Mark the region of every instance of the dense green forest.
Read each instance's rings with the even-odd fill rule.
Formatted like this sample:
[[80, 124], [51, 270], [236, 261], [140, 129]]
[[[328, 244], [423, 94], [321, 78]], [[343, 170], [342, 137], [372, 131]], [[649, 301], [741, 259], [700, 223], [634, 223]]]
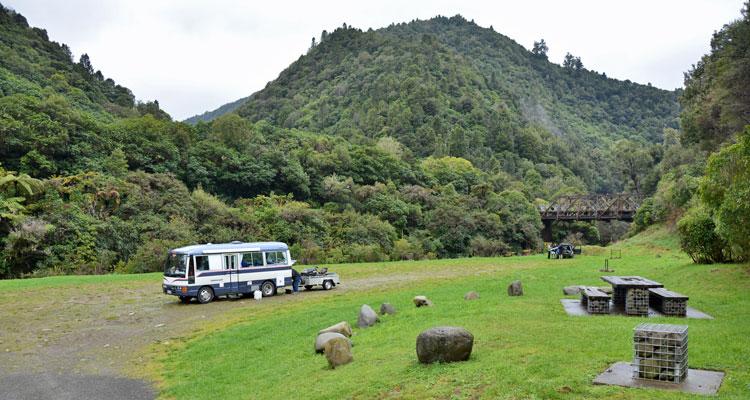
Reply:
[[639, 210], [636, 220], [636, 231], [652, 223], [675, 224], [680, 235], [682, 247], [696, 262], [750, 261], [750, 16], [748, 12], [750, 2], [746, 2], [741, 12], [741, 18], [726, 25], [714, 34], [711, 41], [711, 51], [695, 64], [685, 75], [685, 87], [680, 99], [683, 109], [680, 118], [682, 131], [674, 132], [671, 139], [665, 139], [664, 156], [658, 168], [661, 176], [656, 191]]
[[[67, 46], [50, 41], [43, 29], [29, 27], [23, 15], [2, 7], [0, 19], [0, 277], [74, 273], [135, 272], [159, 270], [167, 248], [198, 242], [277, 240], [290, 242], [294, 256], [307, 263], [509, 254], [541, 248], [540, 221], [536, 206], [565, 193], [635, 191], [653, 197], [646, 208], [655, 209], [671, 172], [699, 178], [701, 154], [682, 147], [678, 93], [612, 79], [583, 67], [573, 56], [562, 67], [549, 62], [542, 47], [531, 52], [490, 28], [482, 28], [459, 16], [404, 23], [365, 32], [345, 25], [321, 36], [310, 49], [263, 90], [206, 116], [194, 125], [171, 120], [156, 101], [138, 102], [129, 90], [104, 77], [86, 54], [75, 62]], [[622, 233], [623, 227], [577, 223], [557, 226], [556, 239], [571, 237], [590, 242], [605, 242]], [[664, 217], [661, 212], [639, 213], [640, 227]], [[688, 112], [697, 112], [683, 101], [683, 125]], [[687, 89], [681, 98], [698, 95]]]

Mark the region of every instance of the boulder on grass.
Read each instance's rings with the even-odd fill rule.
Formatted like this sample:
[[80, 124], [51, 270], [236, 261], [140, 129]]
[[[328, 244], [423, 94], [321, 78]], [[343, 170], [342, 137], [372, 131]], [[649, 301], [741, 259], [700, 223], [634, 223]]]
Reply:
[[523, 291], [522, 284], [520, 280], [515, 280], [517, 281], [514, 281], [508, 286], [507, 291], [509, 296], [521, 296], [523, 295]]
[[329, 332], [334, 332], [339, 333], [347, 337], [352, 337], [352, 329], [348, 322], [343, 321], [324, 329], [319, 331], [318, 334]]
[[359, 314], [357, 322], [357, 326], [361, 328], [366, 328], [371, 326], [378, 322], [379, 318], [373, 309], [369, 305], [365, 304], [361, 308]]
[[466, 293], [464, 297], [465, 300], [472, 300], [479, 299], [480, 297], [478, 293], [474, 291], [469, 291], [471, 292]]
[[392, 315], [396, 313], [396, 310], [394, 306], [389, 303], [382, 303], [380, 307], [380, 314], [383, 315]]
[[436, 362], [447, 362], [464, 361], [468, 359], [472, 351], [474, 338], [472, 334], [464, 328], [444, 326], [432, 328], [423, 332], [417, 337], [416, 346], [417, 355], [420, 363], [428, 364]]
[[325, 344], [330, 340], [337, 338], [343, 338], [351, 342], [351, 340], [345, 336], [339, 333], [335, 332], [326, 332], [319, 334], [316, 338], [314, 347], [316, 353], [324, 353]]
[[564, 295], [575, 295], [579, 294], [581, 290], [581, 286], [575, 285], [573, 286], [567, 286], [563, 288], [563, 291]]
[[426, 296], [418, 295], [420, 296], [415, 296], [413, 299], [415, 306], [419, 308], [419, 307], [432, 306], [433, 304]]
[[334, 338], [326, 342], [324, 348], [324, 352], [329, 365], [333, 369], [339, 366], [347, 364], [353, 360], [350, 341], [346, 338]]

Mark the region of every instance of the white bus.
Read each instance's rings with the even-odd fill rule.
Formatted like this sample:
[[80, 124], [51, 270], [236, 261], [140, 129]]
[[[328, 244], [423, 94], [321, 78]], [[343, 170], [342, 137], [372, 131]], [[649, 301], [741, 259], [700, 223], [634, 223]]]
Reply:
[[231, 243], [195, 245], [173, 249], [169, 251], [165, 265], [162, 289], [165, 294], [178, 296], [183, 303], [189, 303], [192, 298], [196, 298], [200, 303], [208, 303], [216, 297], [237, 294], [248, 294], [260, 289], [263, 296], [271, 296], [277, 293], [277, 289], [291, 284], [291, 268], [295, 261], [291, 259], [288, 247], [284, 242], [263, 242], [247, 243], [236, 241]]

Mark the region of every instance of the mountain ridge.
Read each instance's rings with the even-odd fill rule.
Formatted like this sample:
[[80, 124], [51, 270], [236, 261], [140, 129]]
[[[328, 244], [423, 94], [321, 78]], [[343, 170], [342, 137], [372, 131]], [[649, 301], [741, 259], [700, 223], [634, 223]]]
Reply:
[[[517, 155], [534, 162], [561, 163], [583, 178], [593, 191], [618, 191], [622, 186], [599, 173], [611, 160], [608, 149], [618, 140], [627, 139], [649, 144], [661, 143], [663, 129], [678, 127], [678, 92], [611, 78], [593, 71], [563, 67], [549, 62], [545, 56], [533, 54], [512, 39], [489, 28], [483, 28], [458, 15], [394, 24], [375, 30], [364, 31], [344, 25], [330, 33], [323, 32], [319, 43], [281, 72], [279, 76], [239, 105], [232, 103], [235, 112], [252, 122], [265, 120], [276, 126], [314, 131], [350, 138], [394, 137], [419, 157], [451, 155], [466, 158], [485, 169], [518, 162], [510, 159]], [[592, 160], [584, 155], [598, 152]]]

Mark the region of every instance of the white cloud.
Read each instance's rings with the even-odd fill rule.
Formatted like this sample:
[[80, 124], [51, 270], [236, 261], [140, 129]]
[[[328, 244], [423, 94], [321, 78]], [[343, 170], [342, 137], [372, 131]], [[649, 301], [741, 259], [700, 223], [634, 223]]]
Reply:
[[586, 1], [569, 2], [551, 1], [408, 1], [382, 0], [378, 2], [336, 1], [239, 1], [225, 0], [203, 1], [121, 0], [69, 0], [62, 2], [35, 0], [11, 0], [6, 4], [26, 16], [31, 25], [47, 29], [51, 40], [67, 43], [76, 55], [88, 52], [94, 65], [107, 76], [132, 89], [139, 99], [158, 99], [162, 107], [177, 119], [182, 119], [245, 96], [262, 88], [308, 48], [312, 37], [346, 23], [363, 29], [384, 27], [391, 23], [430, 18], [438, 14], [450, 16], [459, 13], [485, 27], [491, 26], [530, 49], [534, 40], [544, 37], [550, 47], [550, 59], [558, 63], [568, 51], [582, 58], [585, 66], [619, 79], [627, 79], [668, 89], [682, 86], [683, 72], [708, 51], [711, 34], [738, 16], [744, 1], [740, 0]]

